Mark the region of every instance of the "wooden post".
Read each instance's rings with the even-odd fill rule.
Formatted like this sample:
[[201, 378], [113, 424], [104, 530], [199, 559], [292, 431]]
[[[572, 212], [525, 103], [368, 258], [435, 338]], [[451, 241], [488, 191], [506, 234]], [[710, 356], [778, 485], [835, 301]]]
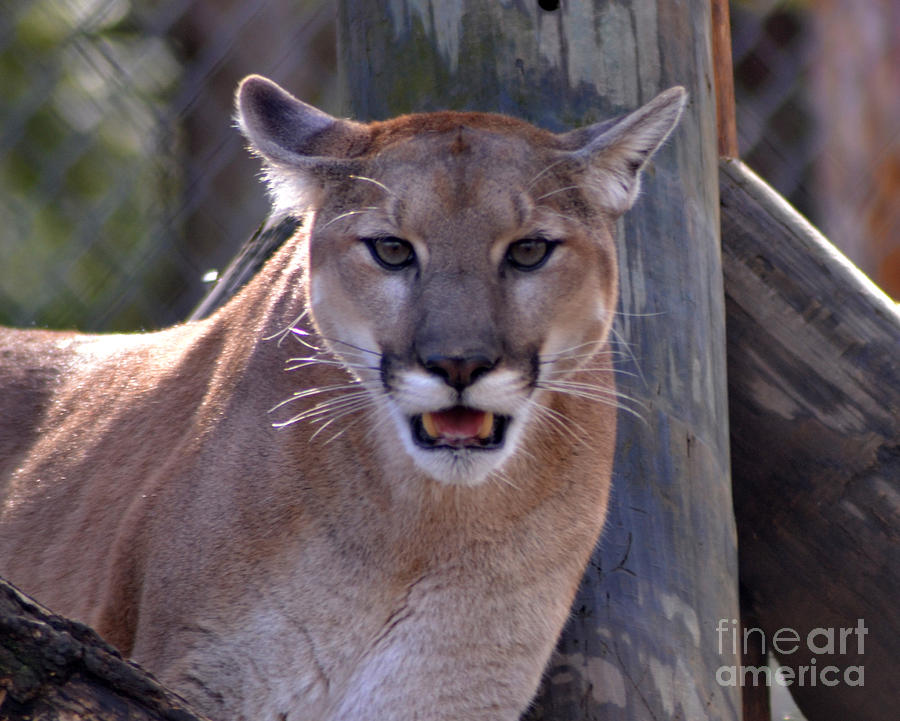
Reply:
[[659, 0], [486, 3], [475, 0], [382, 0], [364, 3], [344, 2], [339, 7], [339, 57], [347, 114], [369, 120], [411, 111], [447, 108], [498, 111], [519, 116], [552, 130], [570, 128], [633, 109], [669, 85], [686, 85], [691, 97], [683, 122], [644, 177], [642, 197], [621, 225], [620, 268], [622, 274], [621, 311], [616, 327], [622, 359], [618, 386], [633, 414], [621, 411], [612, 505], [607, 525], [576, 600], [572, 616], [530, 717], [534, 719], [740, 719], [740, 690], [717, 670], [739, 664], [729, 631], [738, 621], [736, 536], [733, 517], [729, 465], [723, 295], [719, 245], [716, 126], [708, 1]]

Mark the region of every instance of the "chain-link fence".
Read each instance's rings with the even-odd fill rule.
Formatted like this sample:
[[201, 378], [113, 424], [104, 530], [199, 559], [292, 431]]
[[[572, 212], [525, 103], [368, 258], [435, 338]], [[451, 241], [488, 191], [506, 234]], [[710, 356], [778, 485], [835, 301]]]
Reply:
[[813, 167], [818, 150], [815, 138], [814, 115], [808, 97], [809, 69], [813, 53], [811, 30], [808, 17], [796, 3], [737, 2], [732, 5], [732, 45], [740, 154], [743, 159], [808, 217], [817, 214], [812, 179]]
[[[267, 204], [257, 177], [259, 164], [248, 156], [232, 123], [232, 93], [240, 77], [252, 71], [269, 75], [305, 99], [336, 113], [334, 2], [317, 0], [0, 0], [0, 324], [115, 330], [160, 327], [184, 318], [204, 292], [204, 274], [222, 268], [264, 217]], [[840, 0], [797, 1], [743, 0], [731, 4], [741, 156], [814, 221], [823, 219], [835, 201], [824, 191], [819, 162], [829, 154], [822, 114], [812, 70], [822, 64], [823, 8], [841, 4]], [[876, 0], [855, 5], [886, 7], [886, 23], [895, 22], [897, 0]], [[872, 179], [865, 175], [857, 183], [866, 199], [876, 196]], [[877, 277], [877, 266], [858, 249], [853, 256]], [[892, 43], [882, 53], [896, 53], [899, 28]]]
[[232, 124], [232, 97], [237, 81], [250, 70], [270, 74], [314, 103], [332, 107], [335, 71], [333, 3], [317, 0], [183, 0], [179, 2], [112, 0], [27, 0], [0, 4], [0, 324], [118, 330], [157, 327], [182, 319], [202, 295], [204, 273], [223, 266], [264, 217], [267, 204], [257, 177], [258, 163], [248, 157]]
[[738, 132], [741, 157], [826, 233], [828, 237], [894, 298], [900, 300], [900, 2], [896, 0], [793, 0], [737, 0], [731, 3], [731, 16]]

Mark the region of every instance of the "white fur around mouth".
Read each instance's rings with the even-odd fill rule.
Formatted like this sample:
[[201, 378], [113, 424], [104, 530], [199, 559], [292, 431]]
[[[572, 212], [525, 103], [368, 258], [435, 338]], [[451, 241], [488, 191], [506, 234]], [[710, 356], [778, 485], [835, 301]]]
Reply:
[[487, 411], [460, 406], [456, 406], [441, 411], [429, 412], [414, 416], [410, 420], [410, 426], [413, 439], [418, 446], [425, 449], [457, 449], [494, 450], [503, 446], [510, 418]]

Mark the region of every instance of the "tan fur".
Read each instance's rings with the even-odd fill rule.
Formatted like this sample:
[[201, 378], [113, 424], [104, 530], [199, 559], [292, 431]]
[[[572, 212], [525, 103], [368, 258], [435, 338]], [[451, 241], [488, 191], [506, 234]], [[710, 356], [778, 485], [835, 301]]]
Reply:
[[[516, 720], [534, 693], [602, 524], [609, 491], [616, 411], [607, 337], [617, 294], [612, 223], [636, 195], [637, 172], [677, 119], [684, 93], [671, 91], [650, 132], [640, 118], [636, 129], [610, 135], [606, 127], [557, 136], [502, 116], [449, 113], [406, 117], [369, 126], [335, 120], [294, 100], [261, 78], [250, 78], [239, 95], [244, 132], [267, 162], [277, 207], [305, 215], [305, 226], [236, 297], [209, 319], [154, 333], [114, 337], [0, 329], [0, 572], [51, 607], [88, 623], [215, 719]], [[411, 441], [405, 414], [456, 405], [481, 408], [512, 416], [503, 450], [422, 450]], [[428, 354], [456, 359], [491, 354], [496, 363], [462, 390], [453, 388], [422, 365]], [[360, 238], [390, 235], [412, 243], [417, 263], [401, 271], [381, 268]], [[525, 272], [508, 265], [510, 243], [537, 236], [560, 241], [543, 267]], [[275, 427], [329, 399], [360, 390], [362, 402]], [[293, 394], [331, 386], [347, 386], [317, 395]], [[646, 148], [631, 149], [642, 131]]]

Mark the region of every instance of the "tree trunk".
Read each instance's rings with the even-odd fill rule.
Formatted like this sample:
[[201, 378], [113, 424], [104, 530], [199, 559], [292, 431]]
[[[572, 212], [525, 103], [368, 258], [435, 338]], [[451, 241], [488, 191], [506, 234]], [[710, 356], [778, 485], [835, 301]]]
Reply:
[[497, 111], [519, 116], [554, 131], [570, 128], [633, 109], [669, 85], [685, 84], [692, 98], [680, 127], [645, 175], [641, 199], [623, 222], [619, 248], [622, 291], [616, 333], [622, 358], [618, 380], [626, 411], [621, 412], [612, 500], [608, 522], [530, 718], [537, 719], [740, 719], [740, 689], [718, 684], [716, 669], [739, 663], [732, 649], [719, 649], [716, 629], [720, 619], [738, 619], [736, 542], [729, 471], [723, 295], [719, 246], [716, 129], [710, 57], [709, 2], [668, 0], [489, 3], [474, 0], [369, 2], [343, 2], [339, 8], [339, 62], [348, 114], [365, 119], [443, 108]]

